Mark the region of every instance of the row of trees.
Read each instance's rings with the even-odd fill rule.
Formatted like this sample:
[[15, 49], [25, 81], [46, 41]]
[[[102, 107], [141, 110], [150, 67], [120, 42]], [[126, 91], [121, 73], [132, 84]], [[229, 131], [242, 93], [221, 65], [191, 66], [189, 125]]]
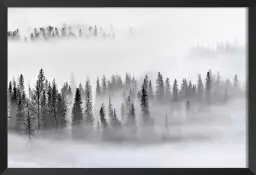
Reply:
[[[67, 27], [65, 24], [62, 28], [60, 28], [53, 26], [49, 25], [51, 26], [35, 28], [34, 29], [29, 35], [31, 41], [34, 41], [40, 39], [46, 39], [58, 37], [66, 37], [71, 36], [75, 37], [76, 36], [75, 32], [73, 32], [71, 27]], [[101, 34], [103, 38], [110, 37], [114, 38], [115, 36], [115, 34], [114, 33], [108, 34], [101, 28], [99, 28], [95, 25], [94, 27], [90, 26], [87, 29], [87, 31], [84, 31], [80, 28], [77, 33], [78, 33], [77, 36], [80, 37], [87, 33], [87, 35], [97, 37], [99, 37]], [[8, 34], [8, 38], [17, 39], [18, 41], [20, 37], [19, 33], [19, 29], [18, 29], [14, 31], [8, 31], [7, 36]], [[27, 37], [25, 37], [25, 41], [27, 41]]]
[[[203, 82], [200, 74], [196, 85], [184, 78], [179, 89], [177, 79], [175, 79], [171, 88], [169, 77], [164, 82], [162, 74], [158, 72], [156, 83], [156, 89], [154, 93], [151, 80], [146, 75], [138, 90], [137, 89], [138, 82], [127, 73], [123, 83], [121, 76], [117, 75], [113, 75], [109, 81], [104, 75], [100, 84], [99, 77], [96, 82], [96, 100], [108, 98], [108, 113], [106, 113], [105, 104], [102, 102], [100, 107], [99, 114], [93, 112], [92, 89], [89, 78], [87, 79], [84, 88], [81, 82], [73, 94], [69, 84], [66, 81], [59, 92], [54, 79], [51, 82], [46, 79], [43, 69], [40, 69], [38, 77], [34, 88], [29, 87], [27, 96], [25, 92], [24, 79], [22, 73], [19, 77], [18, 83], [14, 80], [9, 82], [8, 92], [9, 116], [9, 129], [16, 132], [25, 132], [30, 136], [36, 130], [54, 129], [56, 130], [65, 128], [69, 124], [75, 129], [84, 127], [91, 128], [96, 122], [98, 127], [102, 124], [102, 128], [120, 128], [124, 125], [129, 127], [136, 126], [136, 113], [138, 113], [145, 125], [153, 124], [153, 118], [150, 114], [150, 103], [156, 102], [160, 104], [165, 103], [169, 105], [183, 101], [191, 101], [195, 100], [208, 103], [223, 101], [228, 101], [228, 93], [234, 92], [233, 95], [239, 91], [239, 84], [237, 75], [235, 75], [233, 84], [228, 80], [222, 81], [219, 72], [216, 76], [209, 70], [206, 75], [205, 85]], [[110, 96], [117, 92], [124, 92], [125, 101], [121, 105], [120, 117], [118, 117], [117, 110], [113, 105]], [[141, 110], [136, 112], [134, 102], [135, 98], [139, 101]], [[71, 120], [68, 120], [68, 106], [72, 105]], [[84, 102], [84, 110], [82, 105]], [[74, 136], [77, 133], [73, 132]], [[95, 120], [97, 117], [99, 120]]]

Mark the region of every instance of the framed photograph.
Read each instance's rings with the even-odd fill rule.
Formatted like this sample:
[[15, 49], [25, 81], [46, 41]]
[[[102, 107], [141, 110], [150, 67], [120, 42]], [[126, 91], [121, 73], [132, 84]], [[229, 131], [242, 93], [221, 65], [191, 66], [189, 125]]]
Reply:
[[254, 156], [253, 127], [253, 87], [251, 69], [254, 61], [249, 61], [254, 51], [248, 47], [254, 44], [255, 37], [251, 34], [254, 29], [251, 24], [253, 11], [251, 7], [177, 7], [177, 4], [155, 7], [130, 4], [118, 7], [119, 5], [83, 5], [78, 8], [71, 4], [49, 7], [25, 7], [9, 3], [2, 8], [6, 15], [2, 20], [6, 26], [2, 49], [4, 54], [2, 68], [5, 82], [2, 87], [4, 114], [2, 125], [5, 143], [2, 153], [5, 165], [2, 169], [8, 174], [38, 174], [74, 173], [78, 174], [93, 173], [145, 173], [206, 174], [210, 173], [225, 174], [238, 174], [253, 173], [255, 164]]

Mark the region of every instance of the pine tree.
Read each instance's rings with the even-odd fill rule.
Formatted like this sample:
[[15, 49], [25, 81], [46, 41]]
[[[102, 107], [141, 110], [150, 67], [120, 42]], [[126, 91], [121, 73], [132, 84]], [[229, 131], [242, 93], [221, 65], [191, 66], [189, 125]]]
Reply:
[[20, 132], [21, 130], [22, 121], [24, 120], [24, 108], [22, 99], [20, 90], [18, 88], [17, 90], [17, 95], [19, 100], [16, 102], [18, 103], [17, 106], [16, 121], [16, 126], [15, 128], [16, 132]]
[[131, 103], [131, 107], [129, 112], [127, 124], [129, 126], [134, 126], [135, 124], [135, 108], [133, 103]]
[[149, 108], [148, 99], [148, 95], [146, 90], [144, 86], [144, 84], [142, 85], [141, 94], [141, 105], [142, 115], [145, 122], [147, 122], [149, 119]]
[[85, 114], [85, 123], [89, 125], [92, 125], [94, 120], [93, 118], [92, 103], [92, 94], [91, 87], [89, 79], [87, 79], [85, 89], [85, 111], [84, 116]]
[[156, 96], [158, 100], [162, 100], [164, 96], [164, 84], [162, 76], [163, 75], [159, 72], [158, 71], [158, 76], [156, 82]]
[[151, 79], [149, 82], [149, 87], [148, 94], [149, 98], [153, 98], [154, 97], [152, 85]]
[[57, 118], [59, 122], [58, 122], [59, 124], [62, 128], [66, 126], [67, 122], [66, 117], [67, 107], [65, 99], [59, 92], [57, 95], [57, 101], [56, 108]]
[[108, 118], [111, 119], [113, 118], [113, 109], [111, 101], [111, 99], [109, 96], [109, 101], [108, 114]]
[[117, 117], [116, 111], [117, 110], [113, 109], [113, 116], [111, 122], [111, 124], [113, 128], [117, 128], [121, 127], [121, 123]]
[[21, 93], [21, 97], [24, 91], [24, 78], [22, 74], [20, 75], [19, 84], [19, 89]]
[[149, 85], [148, 76], [146, 75], [143, 83], [144, 83], [145, 90], [148, 92]]
[[106, 94], [107, 90], [107, 84], [105, 75], [103, 75], [102, 82], [102, 87], [101, 85], [102, 89], [102, 93], [105, 94]]
[[203, 98], [204, 91], [204, 87], [201, 77], [200, 73], [198, 76], [197, 91], [197, 96], [199, 100], [202, 100]]
[[99, 78], [97, 78], [96, 85], [96, 96], [100, 96], [101, 92], [100, 81], [99, 83]]
[[192, 83], [193, 82], [189, 81], [188, 90], [188, 97], [191, 98], [193, 94], [193, 88], [192, 90], [193, 86], [192, 88]]
[[43, 124], [46, 129], [47, 126], [47, 119], [48, 113], [47, 108], [48, 110], [47, 105], [46, 92], [44, 89], [43, 94], [41, 98], [41, 119]]
[[31, 139], [31, 135], [35, 134], [34, 133], [35, 127], [35, 122], [34, 122], [36, 118], [34, 117], [33, 116], [33, 112], [32, 107], [30, 103], [31, 99], [30, 100], [30, 95], [32, 92], [32, 91], [29, 86], [29, 97], [27, 101], [26, 99], [25, 111], [24, 109], [25, 114], [25, 118], [22, 123], [21, 128], [22, 126], [22, 131], [26, 133], [24, 134], [28, 134], [29, 138], [30, 139]]
[[166, 81], [165, 92], [165, 96], [168, 102], [171, 98], [171, 90], [169, 78], [167, 78]]
[[103, 102], [100, 109], [100, 120], [104, 128], [107, 128], [108, 124], [105, 116], [105, 108]]
[[45, 78], [43, 69], [40, 69], [38, 77], [39, 85], [39, 90], [41, 94], [44, 88], [44, 84]]
[[57, 111], [57, 99], [58, 91], [56, 86], [55, 79], [54, 79], [52, 83], [52, 104], [53, 114], [55, 123], [55, 127], [57, 130], [58, 126]]
[[177, 81], [175, 78], [173, 85], [173, 101], [176, 101], [174, 102], [178, 101], [178, 86]]
[[83, 124], [83, 117], [81, 105], [82, 103], [81, 95], [79, 89], [80, 88], [76, 88], [75, 98], [74, 100], [74, 104], [72, 110], [72, 126], [77, 125]]
[[18, 102], [17, 97], [17, 90], [15, 81], [13, 79], [13, 87], [11, 99], [10, 105], [11, 107], [10, 106], [9, 119], [10, 117], [9, 122], [9, 127], [11, 130], [15, 130], [16, 126], [16, 122], [17, 106]]
[[206, 82], [205, 89], [207, 101], [209, 101], [211, 97], [210, 96], [212, 85], [211, 75], [210, 71], [208, 72], [207, 73], [206, 78]]
[[85, 93], [81, 83], [79, 84], [79, 88], [81, 95], [82, 99], [84, 99], [85, 95]]

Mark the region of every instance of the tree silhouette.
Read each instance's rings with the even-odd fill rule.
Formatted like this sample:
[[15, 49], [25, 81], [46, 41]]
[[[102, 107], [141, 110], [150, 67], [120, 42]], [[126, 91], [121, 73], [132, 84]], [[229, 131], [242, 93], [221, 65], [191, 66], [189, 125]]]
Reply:
[[82, 103], [81, 96], [80, 92], [78, 88], [76, 88], [76, 90], [74, 102], [72, 110], [72, 126], [77, 125], [83, 124], [83, 117], [81, 105]]
[[103, 102], [100, 109], [100, 120], [104, 128], [107, 128], [108, 126], [108, 125], [105, 115], [105, 108]]
[[178, 101], [178, 86], [177, 81], [175, 78], [173, 85], [173, 101], [176, 101], [174, 102]]
[[93, 118], [92, 103], [92, 94], [91, 87], [89, 79], [87, 79], [85, 89], [85, 114], [84, 112], [85, 116], [85, 123], [89, 125], [92, 125], [94, 120]]

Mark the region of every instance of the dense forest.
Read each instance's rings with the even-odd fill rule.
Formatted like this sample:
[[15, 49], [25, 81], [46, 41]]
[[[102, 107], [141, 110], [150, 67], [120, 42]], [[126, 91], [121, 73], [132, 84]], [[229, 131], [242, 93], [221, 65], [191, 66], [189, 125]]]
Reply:
[[[101, 78], [97, 78], [95, 95], [92, 93], [92, 86], [88, 77], [85, 84], [80, 83], [78, 87], [72, 88], [71, 84], [66, 82], [59, 88], [54, 79], [51, 81], [47, 79], [43, 69], [40, 69], [35, 85], [31, 86], [26, 90], [24, 84], [24, 77], [21, 73], [17, 78], [9, 82], [8, 89], [8, 122], [9, 132], [27, 135], [30, 138], [45, 132], [54, 134], [58, 134], [66, 137], [65, 131], [69, 131], [71, 139], [85, 139], [85, 136], [92, 135], [96, 137], [97, 133], [103, 135], [112, 136], [118, 134], [118, 138], [125, 136], [121, 133], [129, 133], [130, 136], [135, 136], [138, 131], [144, 129], [148, 132], [154, 131], [154, 126], [166, 129], [172, 119], [173, 111], [178, 110], [183, 110], [189, 113], [196, 113], [200, 109], [207, 109], [208, 106], [217, 105], [223, 105], [233, 99], [239, 97], [245, 96], [245, 91], [242, 87], [236, 74], [232, 81], [228, 79], [223, 79], [219, 73], [215, 74], [210, 70], [203, 77], [199, 73], [197, 82], [193, 83], [185, 78], [179, 83], [175, 78], [172, 83], [169, 78], [164, 78], [160, 71], [158, 72], [156, 82], [152, 82], [146, 74], [143, 81], [139, 81], [127, 73], [124, 80], [120, 75], [112, 75], [108, 80], [104, 74]], [[163, 120], [160, 124], [156, 122], [161, 115]], [[91, 99], [95, 96], [95, 102]]]

